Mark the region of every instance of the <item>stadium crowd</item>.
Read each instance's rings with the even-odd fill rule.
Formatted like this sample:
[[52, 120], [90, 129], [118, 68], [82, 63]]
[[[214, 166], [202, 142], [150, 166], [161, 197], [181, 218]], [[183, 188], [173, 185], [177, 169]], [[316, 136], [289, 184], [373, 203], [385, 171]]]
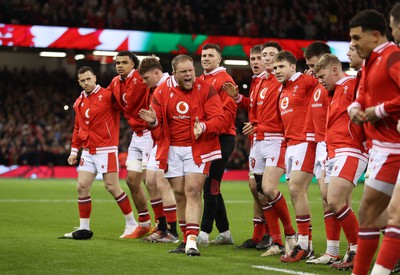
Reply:
[[70, 91], [75, 89], [75, 84], [65, 71], [61, 70], [49, 72], [44, 68], [33, 71], [22, 69], [9, 69], [5, 67], [0, 70], [1, 87], [0, 95], [2, 106], [0, 122], [0, 163], [4, 165], [21, 164], [37, 165], [42, 164], [51, 164], [58, 165], [65, 164], [69, 152], [70, 134], [68, 130], [72, 129], [73, 113], [64, 111], [63, 107], [66, 103], [72, 101], [73, 95]]
[[[0, 101], [2, 105], [0, 115], [0, 165], [10, 166], [15, 164], [24, 165], [68, 165], [67, 160], [70, 149], [74, 115], [71, 107], [75, 98], [81, 91], [76, 84], [75, 76], [69, 75], [65, 70], [49, 71], [44, 67], [37, 70], [22, 69], [3, 67], [0, 71]], [[242, 135], [238, 135], [236, 148], [228, 165], [229, 169], [247, 169], [248, 139]], [[121, 119], [120, 142], [120, 150], [122, 159], [126, 153], [132, 133], [125, 119]], [[103, 87], [107, 87], [111, 80], [114, 72], [109, 72], [98, 76], [99, 82]], [[237, 128], [241, 128], [247, 117], [245, 112], [240, 111], [238, 115]], [[68, 110], [63, 109], [65, 105], [69, 106]], [[20, 75], [25, 76], [20, 79]]]
[[[230, 154], [235, 164], [247, 163], [248, 140], [235, 132], [251, 135], [249, 186], [254, 199], [253, 236], [241, 244], [237, 249], [252, 248], [266, 250], [261, 256], [279, 256], [280, 262], [291, 263], [306, 260], [307, 264], [328, 265], [339, 270], [352, 270], [352, 274], [367, 275], [379, 247], [379, 251], [371, 275], [389, 275], [400, 259], [399, 180], [400, 125], [398, 72], [400, 68], [400, 2], [390, 10], [390, 25], [396, 44], [387, 40], [387, 11], [392, 5], [382, 6], [383, 1], [372, 1], [374, 10], [357, 10], [372, 7], [350, 1], [346, 4], [325, 1], [323, 16], [329, 22], [318, 21], [317, 2], [285, 1], [277, 5], [277, 14], [273, 7], [269, 16], [255, 10], [264, 11], [269, 2], [248, 2], [242, 6], [237, 2], [225, 2], [224, 11], [208, 9], [207, 23], [218, 17], [211, 11], [220, 12], [219, 24], [227, 27], [223, 33], [230, 34], [230, 27], [236, 26], [235, 34], [254, 36], [260, 35], [256, 18], [277, 18], [275, 23], [262, 21], [263, 25], [272, 26], [277, 37], [314, 38], [346, 39], [349, 32], [351, 43], [363, 65], [355, 78], [346, 75], [339, 60], [324, 41], [313, 41], [305, 50], [304, 57], [309, 68], [304, 74], [296, 70], [297, 59], [273, 40], [253, 47], [250, 52], [250, 63], [253, 74], [249, 97], [239, 94], [234, 75], [230, 76], [221, 65], [221, 48], [216, 44], [204, 44], [201, 55], [202, 75], [196, 78], [193, 60], [189, 55], [178, 55], [172, 60], [173, 76], [166, 74], [151, 85], [151, 74], [162, 76], [161, 68], [155, 59], [157, 70], [145, 70], [135, 55], [128, 51], [119, 52], [115, 60], [117, 75], [111, 80], [110, 92], [97, 85], [92, 69], [85, 67], [78, 69], [78, 81], [84, 91], [75, 102], [76, 123], [70, 144], [68, 133], [73, 127], [70, 104], [79, 91], [71, 85], [76, 82], [63, 71], [48, 72], [44, 69], [32, 71], [3, 69], [0, 96], [4, 112], [0, 121], [1, 148], [5, 148], [4, 160], [32, 164], [42, 161], [51, 163], [53, 153], [66, 154], [69, 150], [68, 164], [76, 165], [78, 149], [83, 149], [77, 184], [80, 227], [63, 237], [71, 239], [90, 239], [94, 233], [90, 231], [91, 196], [88, 191], [98, 172], [103, 174], [107, 188], [114, 197], [125, 217], [126, 227], [120, 238], [129, 238], [152, 242], [179, 242], [178, 235], [168, 239], [169, 228], [166, 223], [173, 224], [175, 233], [178, 223], [183, 234], [182, 243], [169, 253], [184, 253], [189, 256], [201, 256], [196, 245], [221, 244], [234, 244], [220, 188], [223, 173]], [[134, 218], [130, 200], [118, 184], [116, 159], [118, 140], [109, 133], [116, 127], [116, 103], [134, 130], [128, 151], [126, 180], [138, 214], [138, 223]], [[320, 187], [327, 241], [325, 253], [316, 258], [312, 241], [311, 213], [307, 193], [314, 175]], [[147, 15], [146, 28], [159, 26], [136, 2], [103, 2], [100, 7], [114, 16], [102, 15], [111, 20], [101, 23], [122, 29], [126, 20], [131, 24], [141, 15]], [[172, 27], [185, 25], [173, 31], [204, 33], [194, 28], [194, 22], [212, 29], [212, 25], [203, 24], [191, 11], [202, 11], [209, 2], [182, 3], [184, 19], [164, 18]], [[351, 193], [366, 168], [367, 174], [357, 218], [351, 207]], [[280, 177], [285, 173], [295, 214], [293, 221], [285, 198], [279, 190]], [[153, 230], [145, 196], [141, 182], [144, 171], [146, 175], [146, 184], [158, 229]], [[120, 127], [123, 139], [119, 146], [124, 150], [129, 142], [129, 127]], [[347, 242], [346, 254], [340, 258], [340, 229], [344, 232]], [[211, 242], [209, 238], [214, 220], [220, 233]], [[233, 16], [231, 23], [226, 15], [230, 9], [246, 13]], [[172, 191], [175, 199], [171, 204], [162, 195]], [[249, 118], [242, 112], [235, 119], [237, 107], [247, 109]], [[168, 2], [157, 2], [153, 12], [166, 6]], [[55, 13], [50, 12], [47, 23], [54, 24]], [[99, 81], [105, 88], [109, 80], [99, 75]], [[36, 2], [26, 2], [35, 4], [48, 11], [50, 5], [46, 2], [42, 7]], [[324, 33], [317, 33], [312, 26], [314, 21]], [[98, 2], [78, 2], [94, 8]], [[202, 213], [201, 188], [204, 188], [204, 208]], [[168, 179], [170, 190], [160, 190]], [[219, 205], [217, 212], [205, 214], [207, 208], [214, 210]], [[137, 17], [128, 14], [132, 10], [138, 12]], [[111, 188], [107, 178], [115, 178]], [[218, 35], [221, 29], [217, 28], [211, 32]], [[279, 9], [281, 4], [292, 9]], [[382, 231], [385, 237], [379, 246]], [[151, 179], [149, 169], [157, 179]], [[151, 191], [150, 180], [155, 188]], [[234, 25], [239, 21], [245, 25]]]
[[209, 0], [202, 1], [198, 0], [192, 1], [185, 0], [171, 1], [162, 0], [150, 1], [106, 0], [98, 1], [94, 0], [64, 1], [18, 0], [6, 1], [2, 0], [0, 4], [0, 23], [51, 25], [77, 27], [124, 29], [182, 33], [197, 33], [211, 35], [238, 35], [254, 37], [273, 37], [317, 40], [348, 40], [348, 19], [361, 10], [371, 7], [387, 15], [395, 0], [350, 1], [338, 0], [333, 1], [327, 0], [318, 1], [300, 0], [271, 1], [267, 0], [257, 1], [245, 1], [233, 0], [216, 2]]

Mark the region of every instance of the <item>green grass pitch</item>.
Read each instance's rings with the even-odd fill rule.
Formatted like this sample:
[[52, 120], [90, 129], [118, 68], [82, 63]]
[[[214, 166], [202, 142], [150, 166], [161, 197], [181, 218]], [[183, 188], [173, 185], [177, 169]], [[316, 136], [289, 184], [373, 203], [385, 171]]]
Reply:
[[[191, 257], [181, 254], [167, 254], [168, 249], [176, 248], [177, 244], [158, 244], [146, 243], [139, 240], [127, 240], [117, 238], [122, 234], [125, 223], [122, 215], [112, 196], [105, 190], [102, 181], [96, 181], [91, 192], [93, 207], [91, 218], [91, 228], [94, 233], [93, 239], [86, 241], [67, 240], [56, 238], [73, 230], [73, 226], [78, 226], [78, 217], [76, 184], [75, 180], [48, 180], [2, 179], [0, 183], [0, 274], [176, 274], [289, 274], [286, 272], [296, 272], [290, 274], [350, 274], [350, 272], [339, 272], [328, 266], [307, 266], [304, 261], [299, 263], [281, 263], [278, 257], [259, 257], [262, 252], [254, 250], [236, 250], [231, 246], [217, 246], [199, 247], [202, 257]], [[252, 235], [252, 199], [246, 182], [223, 182], [222, 189], [227, 207], [231, 230], [236, 244], [240, 244]], [[310, 185], [309, 197], [312, 214], [313, 234], [313, 241], [316, 256], [325, 251], [326, 242], [321, 201], [317, 185], [314, 183]], [[357, 212], [363, 187], [362, 183], [353, 190], [353, 209]], [[287, 199], [292, 218], [294, 213], [286, 184], [282, 183], [280, 189]], [[346, 245], [345, 238], [342, 232], [341, 241], [341, 256], [345, 253]], [[279, 271], [267, 271], [255, 268], [256, 266], [279, 269]], [[218, 233], [215, 227], [210, 237], [214, 238]], [[128, 194], [128, 189], [122, 180], [121, 185]]]

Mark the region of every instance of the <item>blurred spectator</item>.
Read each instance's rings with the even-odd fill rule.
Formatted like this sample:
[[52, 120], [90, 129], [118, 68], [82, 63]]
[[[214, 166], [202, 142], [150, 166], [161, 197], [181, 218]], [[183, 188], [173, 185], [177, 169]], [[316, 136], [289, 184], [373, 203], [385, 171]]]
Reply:
[[[0, 23], [49, 25], [78, 27], [126, 29], [165, 32], [194, 33], [210, 35], [236, 35], [256, 37], [271, 37], [319, 40], [349, 40], [348, 19], [361, 10], [372, 7], [386, 15], [397, 0], [346, 1], [342, 0], [286, 0], [278, 1], [262, 0], [258, 1], [252, 0], [247, 1], [229, 0], [217, 2], [209, 0], [178, 0], [173, 2], [165, 0], [147, 0], [139, 1], [117, 0], [66, 0], [62, 1], [20, 0], [0, 1]], [[73, 123], [72, 102], [80, 92], [75, 85], [75, 79], [62, 70], [50, 72], [43, 68], [37, 70], [11, 69], [4, 67], [0, 71], [0, 165], [24, 164], [35, 165], [67, 165], [66, 161], [69, 153]], [[248, 165], [248, 138], [241, 134], [243, 122], [247, 120], [247, 114], [239, 109], [236, 124], [237, 129], [236, 146], [227, 168], [232, 169], [246, 169]], [[121, 120], [120, 149], [126, 149], [130, 143], [131, 131], [124, 119]], [[231, 74], [243, 92], [247, 92], [241, 87], [246, 79], [242, 70]], [[107, 86], [114, 74], [99, 76], [100, 84]], [[69, 110], [64, 110], [65, 105], [69, 106]]]
[[72, 88], [70, 78], [66, 72], [61, 70], [50, 73], [43, 68], [31, 71], [24, 69], [19, 70], [15, 69], [11, 70], [5, 67], [0, 72], [0, 100], [2, 104], [0, 119], [0, 137], [1, 155], [0, 160], [2, 165], [23, 164], [35, 165], [44, 164], [52, 164], [57, 165], [64, 164], [69, 152], [70, 136], [64, 129], [72, 129], [71, 121], [72, 117], [71, 111], [64, 111], [64, 105], [71, 105], [72, 100], [71, 95], [75, 87]]
[[[74, 117], [72, 104], [81, 91], [75, 84], [76, 79], [63, 70], [51, 71], [41, 68], [36, 70], [18, 69], [9, 69], [5, 67], [0, 69], [0, 165], [67, 165], [67, 159], [70, 151], [71, 135], [73, 129]], [[228, 165], [227, 169], [246, 169], [248, 161], [248, 138], [240, 134], [244, 121], [247, 121], [247, 113], [239, 111], [237, 117], [236, 125], [238, 134], [236, 138], [237, 145]], [[125, 152], [129, 145], [132, 132], [125, 119], [121, 118], [120, 149], [121, 165], [123, 165]], [[113, 76], [112, 74], [98, 75], [99, 82], [107, 86]], [[243, 71], [234, 71], [232, 75], [237, 81], [238, 85], [242, 88]], [[65, 111], [65, 106], [69, 107]]]
[[[43, 68], [37, 70], [17, 69], [11, 70], [5, 67], [0, 70], [0, 100], [1, 104], [0, 121], [0, 165], [11, 165], [15, 164], [26, 165], [67, 165], [66, 161], [69, 155], [74, 118], [72, 106], [74, 99], [79, 95], [80, 91], [75, 84], [76, 80], [63, 70], [59, 70], [50, 72]], [[130, 141], [131, 132], [125, 121], [122, 119], [121, 130], [121, 148], [127, 148]], [[108, 84], [112, 78], [98, 77]], [[63, 108], [68, 105], [67, 111]]]
[[228, 0], [216, 2], [211, 0], [177, 0], [173, 2], [165, 0], [146, 0], [140, 1], [118, 0], [66, 0], [62, 1], [18, 0], [0, 1], [0, 23], [48, 25], [100, 28], [143, 30], [149, 31], [166, 32], [193, 33], [212, 35], [241, 35], [253, 37], [268, 37], [291, 38], [316, 40], [348, 40], [348, 19], [361, 10], [368, 8], [373, 8], [387, 15], [390, 9], [398, 0], [349, 1], [345, 0], [286, 0], [278, 1], [262, 0], [258, 1], [252, 0], [248, 1]]

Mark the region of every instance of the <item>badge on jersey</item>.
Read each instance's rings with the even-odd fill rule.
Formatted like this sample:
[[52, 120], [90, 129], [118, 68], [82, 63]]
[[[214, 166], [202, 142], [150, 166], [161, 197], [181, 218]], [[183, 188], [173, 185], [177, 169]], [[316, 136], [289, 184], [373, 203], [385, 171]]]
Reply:
[[185, 114], [189, 111], [189, 107], [188, 103], [184, 102], [185, 101], [181, 101], [177, 103], [176, 108], [177, 112], [183, 115], [184, 114]]

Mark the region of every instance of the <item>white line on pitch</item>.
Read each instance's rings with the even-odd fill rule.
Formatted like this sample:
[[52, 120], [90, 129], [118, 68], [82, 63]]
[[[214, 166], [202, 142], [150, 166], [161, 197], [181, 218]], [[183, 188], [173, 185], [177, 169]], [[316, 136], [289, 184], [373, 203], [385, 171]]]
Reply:
[[[0, 199], [0, 203], [76, 203], [77, 201], [78, 200], [72, 199]], [[253, 202], [250, 200], [225, 200], [226, 205], [227, 204], [249, 204]], [[98, 199], [92, 198], [93, 202], [100, 203], [104, 203], [115, 202], [115, 200], [109, 199]], [[310, 204], [314, 204], [318, 202], [315, 202], [311, 201]], [[317, 203], [321, 203], [320, 201]]]
[[[0, 199], [0, 203], [77, 203], [77, 199]], [[111, 202], [115, 202], [115, 200], [110, 200], [94, 199], [93, 202], [98, 203], [98, 202], [102, 203], [104, 202], [108, 203]]]
[[275, 271], [289, 274], [304, 275], [317, 275], [319, 274], [303, 272], [291, 270], [285, 269], [276, 268], [267, 266], [251, 266], [254, 268], [266, 270], [273, 271]]
[[[78, 201], [75, 199], [0, 199], [0, 203], [75, 203]], [[249, 200], [236, 200], [238, 201], [232, 200], [228, 200], [224, 202], [230, 204], [249, 204], [253, 202]], [[115, 202], [115, 200], [109, 199], [110, 200], [104, 199], [98, 199], [92, 198], [93, 203], [102, 203]]]

